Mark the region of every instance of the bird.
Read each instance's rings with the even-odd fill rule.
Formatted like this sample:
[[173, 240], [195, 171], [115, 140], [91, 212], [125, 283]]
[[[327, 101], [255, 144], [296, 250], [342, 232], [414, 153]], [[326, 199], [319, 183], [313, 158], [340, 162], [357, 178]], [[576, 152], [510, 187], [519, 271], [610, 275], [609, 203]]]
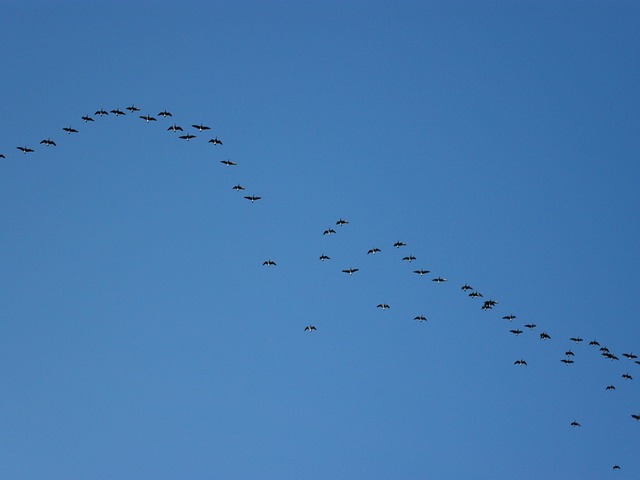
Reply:
[[406, 243], [399, 241], [398, 241], [393, 244], [394, 247], [399, 248], [403, 246], [406, 246]]
[[67, 134], [76, 133], [78, 133], [78, 130], [75, 129], [70, 127], [67, 127], [63, 128], [63, 131], [67, 132]]
[[184, 139], [188, 141], [189, 141], [194, 138], [196, 138], [196, 136], [191, 134], [187, 134], [185, 135], [179, 136], [180, 139]]
[[466, 284], [461, 287], [461, 290], [465, 291], [465, 292], [469, 290], [473, 290], [473, 288], [467, 284]]
[[231, 188], [234, 190], [238, 191], [245, 190], [245, 187], [241, 186], [243, 185], [238, 184]]
[[390, 306], [388, 304], [384, 304], [382, 303], [377, 305], [377, 308], [380, 308], [384, 310], [386, 309], [390, 309]]
[[611, 390], [615, 390], [615, 386], [613, 385], [608, 385], [606, 388], [607, 391]]
[[328, 256], [323, 254], [318, 258], [322, 261], [328, 260], [331, 258]]
[[94, 119], [87, 115], [81, 117], [85, 122], [89, 122], [89, 121], [93, 122], [94, 120]]
[[4, 154], [0, 154], [0, 158], [6, 158]]
[[126, 115], [126, 113], [118, 109], [113, 109], [115, 110], [111, 110], [111, 114], [112, 113], [116, 116], [122, 115]]
[[631, 417], [638, 421], [640, 421], [640, 414], [632, 414]]
[[158, 113], [158, 116], [167, 117], [169, 117], [173, 115], [169, 112], [165, 110], [163, 111]]
[[494, 306], [498, 304], [499, 302], [495, 300], [491, 299], [488, 300], [484, 302], [490, 306]]
[[328, 235], [335, 234], [336, 232], [336, 231], [330, 228], [326, 230], [324, 230], [323, 235]]
[[604, 353], [609, 353], [609, 349], [605, 346], [602, 347], [601, 346], [599, 350]]
[[269, 259], [265, 261], [264, 261], [262, 265], [265, 266], [269, 267], [272, 266], [276, 266], [276, 263], [273, 261]]
[[348, 224], [350, 223], [348, 221], [341, 218], [337, 221], [336, 220], [336, 225], [341, 226]]
[[140, 109], [136, 107], [134, 106], [136, 105], [133, 105], [126, 107], [126, 110], [128, 110], [133, 113], [139, 111]]
[[575, 356], [573, 352], [570, 350], [569, 350], [565, 352], [565, 354], [567, 357], [570, 356]]
[[315, 330], [317, 330], [315, 326], [311, 325], [307, 325], [304, 330], [304, 331], [308, 331], [311, 332]]
[[422, 276], [426, 274], [431, 272], [428, 270], [420, 269], [419, 270], [415, 270], [412, 272]]
[[410, 256], [403, 257], [402, 260], [405, 261], [411, 262], [417, 259], [416, 258], [416, 257], [412, 255], [408, 255]]
[[527, 362], [523, 359], [519, 359], [514, 362], [514, 365], [525, 366], [527, 365]]
[[214, 138], [209, 140], [208, 143], [211, 143], [215, 145], [222, 145], [223, 143], [222, 141], [217, 138], [217, 136]]
[[511, 314], [509, 315], [503, 316], [502, 318], [506, 320], [511, 321], [515, 319], [516, 317], [515, 315]]
[[228, 160], [222, 160], [221, 163], [226, 166], [236, 166], [237, 164], [235, 162]]
[[138, 118], [144, 119], [148, 124], [151, 121], [156, 121], [156, 118], [152, 117], [149, 115], [143, 115]]
[[45, 139], [41, 141], [40, 144], [45, 144], [47, 146], [56, 146], [56, 143], [53, 141], [49, 139]]
[[206, 126], [202, 125], [204, 124], [197, 125], [193, 124], [192, 127], [197, 129], [201, 132], [205, 130], [210, 130], [210, 127]]
[[446, 278], [438, 277], [434, 278], [433, 277], [432, 281], [438, 283], [446, 282], [447, 280]]
[[373, 248], [368, 250], [367, 254], [375, 254], [381, 251], [379, 248]]
[[468, 296], [474, 298], [478, 297], [482, 297], [484, 296], [480, 293], [476, 291], [472, 291], [472, 292], [468, 294]]
[[574, 361], [569, 359], [561, 359], [561, 362], [565, 363], [564, 364], [568, 366], [569, 365], [574, 363]]
[[23, 154], [34, 152], [34, 150], [25, 146], [24, 147], [18, 146], [19, 147], [15, 147], [24, 153]]
[[630, 380], [632, 380], [632, 376], [627, 373], [623, 374], [622, 373], [622, 378]]
[[519, 329], [513, 329], [511, 330], [509, 331], [517, 336], [524, 332], [523, 331]]
[[252, 195], [253, 196], [245, 196], [244, 198], [251, 201], [251, 203], [255, 203], [254, 202], [261, 199], [261, 197]]
[[494, 308], [490, 305], [485, 303], [485, 304], [482, 305], [481, 309], [486, 311], [487, 310]]
[[610, 359], [611, 360], [619, 360], [619, 358], [613, 354], [609, 353], [610, 352], [606, 352], [601, 354], [606, 358]]
[[630, 360], [632, 360], [638, 358], [637, 355], [636, 355], [632, 353], [623, 353], [622, 355]]
[[103, 109], [100, 109], [93, 114], [101, 116], [108, 115], [109, 115], [109, 113]]
[[617, 465], [613, 465], [612, 469], [615, 470], [620, 470], [621, 468], [620, 466], [616, 464]]
[[420, 315], [415, 317], [414, 316], [414, 320], [421, 321], [419, 322], [425, 321], [427, 320], [425, 316], [424, 315]]
[[351, 275], [356, 272], [360, 270], [356, 268], [350, 268], [348, 269], [342, 270], [342, 272], [346, 273], [350, 275]]
[[544, 339], [549, 339], [551, 338], [549, 334], [546, 332], [542, 332], [540, 335], [540, 339], [546, 340]]
[[578, 427], [582, 426], [578, 422], [574, 420], [570, 425], [573, 427]]
[[582, 338], [578, 337], [571, 337], [570, 340], [576, 343], [576, 344], [582, 342], [583, 340]]
[[175, 124], [171, 126], [166, 130], [171, 131], [175, 131], [173, 132], [179, 131], [183, 131], [183, 129], [179, 126]]
[[598, 341], [594, 339], [595, 340], [590, 341], [589, 344], [591, 346], [600, 346], [599, 342]]
[[535, 328], [536, 326], [536, 324], [526, 324], [524, 325], [527, 329], [528, 328], [531, 330]]

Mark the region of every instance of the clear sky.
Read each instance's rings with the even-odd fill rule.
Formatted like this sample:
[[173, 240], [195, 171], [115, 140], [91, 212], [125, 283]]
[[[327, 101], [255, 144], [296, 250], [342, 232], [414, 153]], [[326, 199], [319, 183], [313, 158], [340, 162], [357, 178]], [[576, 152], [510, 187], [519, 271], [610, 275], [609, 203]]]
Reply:
[[[19, 2], [0, 1], [1, 63], [0, 208], [0, 478], [13, 480], [146, 478], [163, 479], [495, 479], [640, 478], [640, 403], [640, 366], [621, 354], [640, 353], [640, 134], [640, 3], [627, 1], [353, 2]], [[175, 123], [197, 137], [187, 143], [167, 128]], [[123, 109], [127, 116], [95, 116], [101, 110]], [[484, 297], [471, 299], [461, 288], [466, 282]], [[620, 359], [605, 359], [593, 339]], [[480, 309], [489, 298], [500, 302], [491, 310]], [[191, 126], [203, 123], [212, 129], [201, 133]], [[148, 123], [137, 117], [148, 114], [158, 119]], [[217, 135], [224, 145], [207, 143]]]

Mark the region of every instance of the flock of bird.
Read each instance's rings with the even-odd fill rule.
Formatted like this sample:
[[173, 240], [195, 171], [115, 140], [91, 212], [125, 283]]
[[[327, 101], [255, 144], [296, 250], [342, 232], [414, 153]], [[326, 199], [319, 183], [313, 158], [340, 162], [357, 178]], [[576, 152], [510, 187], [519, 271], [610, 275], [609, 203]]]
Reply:
[[[94, 112], [95, 117], [114, 116], [136, 115], [146, 123], [157, 122], [157, 118], [149, 114], [139, 114], [140, 108], [132, 105], [125, 108], [126, 112], [117, 108], [108, 111], [102, 108]], [[587, 344], [593, 349], [597, 349], [602, 357], [612, 362], [621, 360], [614, 354], [605, 346], [601, 346], [597, 340], [593, 339]], [[180, 125], [174, 123], [165, 130], [173, 133], [182, 132], [177, 138], [189, 142], [199, 136], [189, 132], [185, 133]], [[484, 298], [484, 295], [465, 282], [459, 289], [471, 299]], [[335, 222], [336, 228], [326, 228], [321, 234], [325, 236], [335, 235], [340, 228], [350, 224], [346, 219], [340, 218]], [[575, 353], [570, 349], [566, 349], [560, 362], [567, 366], [574, 364]], [[493, 310], [499, 303], [496, 299], [482, 300], [480, 307], [483, 311]], [[207, 125], [194, 123], [190, 126], [200, 134], [212, 129]], [[620, 354], [631, 362], [640, 365], [637, 355], [631, 352], [625, 352]], [[58, 146], [55, 141], [48, 137], [38, 142], [46, 148]], [[15, 147], [24, 155], [34, 153], [36, 149], [25, 145]], [[80, 134], [78, 129], [69, 126], [60, 129], [68, 135]], [[340, 271], [350, 276], [359, 272], [359, 268], [351, 266]], [[366, 255], [379, 255], [383, 250], [375, 246], [367, 250]], [[523, 334], [524, 330], [518, 327], [510, 328], [508, 332], [517, 337]], [[413, 263], [418, 260], [412, 253], [401, 258], [403, 262]], [[514, 360], [514, 366], [523, 367], [528, 365], [527, 361], [522, 357]], [[93, 116], [87, 114], [80, 117], [87, 125], [96, 121]], [[420, 276], [424, 276], [432, 272], [423, 268], [416, 268], [413, 273]], [[551, 341], [551, 335], [546, 331], [542, 331], [539, 335], [539, 339], [543, 341]], [[214, 146], [223, 145], [221, 140], [216, 136], [206, 141]], [[259, 201], [262, 197], [255, 195], [245, 195], [245, 199], [252, 203]], [[501, 317], [510, 323], [517, 319], [516, 314], [510, 313]], [[168, 110], [163, 110], [156, 115], [165, 119], [173, 116]], [[238, 164], [230, 160], [226, 159], [219, 162], [226, 167], [233, 167]], [[268, 259], [261, 264], [266, 267], [277, 267], [276, 261]], [[430, 280], [437, 284], [449, 281], [441, 276], [435, 276]], [[304, 327], [304, 331], [310, 333], [318, 331], [315, 325], [309, 324]], [[405, 248], [407, 244], [398, 240], [391, 246], [396, 249]], [[627, 371], [619, 376], [624, 381], [630, 381], [634, 378]], [[527, 323], [522, 326], [531, 332], [539, 327], [533, 323]], [[581, 337], [577, 336], [567, 339], [577, 345], [584, 341]], [[392, 307], [386, 303], [380, 303], [375, 307], [382, 310], [387, 310]], [[330, 261], [331, 257], [323, 253], [318, 257], [321, 262]], [[603, 387], [607, 391], [616, 391], [616, 385], [611, 383]], [[427, 322], [427, 318], [423, 315], [418, 315], [413, 318], [419, 322]], [[245, 187], [240, 184], [236, 184], [231, 188], [236, 191], [244, 191]], [[630, 417], [640, 423], [640, 413], [632, 413]], [[569, 425], [575, 428], [582, 426], [577, 420], [573, 420]], [[616, 463], [612, 470], [620, 470], [620, 466]], [[0, 152], [0, 158], [7, 158], [4, 154]]]

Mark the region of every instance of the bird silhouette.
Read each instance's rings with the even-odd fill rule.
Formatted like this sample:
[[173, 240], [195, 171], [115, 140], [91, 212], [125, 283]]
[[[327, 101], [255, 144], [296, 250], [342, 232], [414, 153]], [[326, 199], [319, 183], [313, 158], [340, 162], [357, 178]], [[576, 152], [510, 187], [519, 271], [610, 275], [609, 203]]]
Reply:
[[570, 359], [561, 359], [561, 363], [562, 362], [566, 365], [568, 366], [569, 365], [574, 363], [574, 361]]
[[406, 243], [399, 241], [398, 241], [393, 244], [393, 245], [395, 248], [399, 248], [403, 246], [406, 246]]
[[536, 324], [526, 324], [524, 325], [527, 329], [528, 328], [531, 330], [535, 328], [536, 326]]
[[323, 235], [331, 235], [336, 233], [336, 231], [330, 228], [326, 230], [324, 230]]
[[623, 353], [622, 355], [627, 358], [631, 360], [638, 358], [637, 355], [636, 355], [632, 353]]
[[416, 257], [412, 255], [410, 255], [402, 258], [403, 261], [407, 261], [411, 263], [412, 261], [416, 260]]
[[515, 319], [516, 317], [515, 315], [511, 314], [509, 315], [503, 316], [502, 318], [506, 320], [511, 321]]
[[474, 298], [479, 297], [483, 297], [483, 296], [480, 292], [474, 291], [473, 291], [469, 293], [468, 296]]
[[351, 275], [356, 272], [360, 270], [356, 268], [351, 268], [349, 269], [342, 270], [342, 272], [346, 273], [350, 275]]
[[168, 131], [175, 131], [173, 132], [179, 131], [183, 131], [182, 127], [179, 126], [175, 124], [167, 128]]
[[245, 196], [244, 198], [251, 201], [251, 203], [253, 203], [261, 199], [261, 197], [251, 195], [253, 196]]
[[47, 146], [56, 146], [56, 143], [50, 139], [45, 139], [41, 141], [40, 144], [45, 144]]
[[323, 254], [318, 258], [322, 261], [328, 260], [331, 258], [328, 256]]
[[599, 342], [595, 340], [593, 340], [589, 342], [589, 345], [592, 346], [600, 346]]
[[223, 142], [220, 140], [219, 140], [217, 136], [214, 138], [209, 140], [208, 143], [211, 143], [215, 145], [223, 145]]
[[228, 167], [229, 166], [234, 166], [238, 165], [234, 162], [229, 160], [223, 160], [219, 162], [223, 163], [222, 164]]
[[128, 110], [133, 113], [134, 113], [141, 110], [140, 109], [136, 107], [134, 106], [136, 105], [133, 105], [126, 107], [126, 110]]
[[304, 331], [308, 331], [311, 332], [315, 330], [317, 330], [315, 326], [311, 325], [307, 325], [304, 330]]
[[629, 380], [632, 380], [632, 376], [627, 373], [623, 374], [622, 373], [622, 378]]
[[94, 120], [93, 118], [87, 115], [80, 117], [86, 122], [91, 122], [89, 121], [93, 122]]
[[565, 352], [565, 354], [567, 357], [570, 356], [575, 356], [573, 352], [570, 350], [569, 350]]
[[467, 284], [466, 284], [461, 287], [461, 290], [465, 291], [465, 292], [469, 290], [473, 290], [473, 287], [472, 287]]
[[238, 191], [245, 190], [245, 187], [241, 186], [243, 185], [238, 184], [231, 188], [234, 190]]
[[194, 138], [196, 138], [196, 136], [191, 134], [187, 134], [185, 135], [179, 136], [179, 139], [184, 139], [188, 141], [189, 141]]
[[153, 117], [149, 115], [141, 115], [143, 116], [139, 116], [139, 118], [143, 119], [148, 123], [152, 121], [156, 121], [156, 118]]
[[25, 146], [24, 147], [18, 146], [19, 147], [15, 147], [24, 153], [23, 154], [34, 152], [34, 150]]
[[521, 334], [522, 332], [523, 334], [523, 331], [519, 329], [513, 329], [511, 330], [510, 331], [510, 332], [517, 336]]
[[579, 427], [581, 426], [580, 423], [574, 420], [570, 425], [573, 427]]
[[582, 342], [583, 340], [582, 338], [578, 337], [571, 337], [570, 340], [576, 343], [576, 344]]
[[171, 113], [165, 110], [163, 111], [158, 113], [158, 116], [167, 117], [171, 117], [172, 115]]
[[434, 278], [433, 277], [432, 281], [438, 283], [446, 282], [447, 280], [446, 278], [438, 277]]
[[384, 304], [382, 303], [377, 305], [377, 308], [380, 308], [384, 310], [386, 309], [390, 309], [390, 306], [388, 304]]
[[204, 124], [196, 125], [195, 124], [191, 126], [194, 128], [195, 128], [201, 132], [205, 130], [210, 130], [210, 127], [206, 126], [202, 125]]
[[527, 362], [525, 360], [521, 359], [520, 360], [516, 360], [514, 363], [514, 365], [525, 366], [527, 365]]
[[67, 132], [67, 134], [76, 133], [78, 133], [78, 130], [75, 129], [70, 127], [67, 127], [63, 128], [63, 131]]
[[113, 109], [115, 110], [111, 110], [111, 114], [112, 112], [115, 116], [126, 115], [126, 113], [118, 109]]
[[348, 224], [350, 223], [348, 221], [341, 218], [336, 222], [336, 225], [341, 226]]
[[546, 340], [551, 338], [549, 334], [546, 332], [542, 332], [540, 335], [540, 339]]
[[631, 414], [631, 417], [638, 421], [640, 421], [640, 414]]
[[419, 270], [415, 270], [412, 272], [422, 276], [426, 274], [431, 272], [428, 270], [420, 269]]
[[607, 391], [614, 390], [615, 390], [615, 386], [613, 385], [608, 385], [606, 388]]
[[276, 263], [273, 261], [269, 259], [265, 261], [261, 264], [264, 266], [270, 267], [271, 266], [276, 266]]
[[100, 109], [94, 113], [95, 115], [102, 116], [109, 115], [109, 113], [103, 109]]
[[421, 315], [414, 317], [414, 321], [415, 320], [422, 322], [427, 320], [425, 316], [424, 315]]
[[367, 254], [375, 254], [381, 251], [379, 248], [373, 248], [368, 250]]

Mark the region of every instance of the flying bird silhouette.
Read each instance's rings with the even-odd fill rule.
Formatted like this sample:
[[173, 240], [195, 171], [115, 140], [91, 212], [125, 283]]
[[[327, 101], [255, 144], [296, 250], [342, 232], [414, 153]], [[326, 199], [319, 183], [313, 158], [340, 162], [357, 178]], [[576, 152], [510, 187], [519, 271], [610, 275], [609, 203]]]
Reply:
[[195, 124], [191, 126], [194, 128], [195, 128], [201, 132], [205, 130], [210, 130], [210, 127], [206, 126], [202, 125], [204, 124], [196, 125]]
[[367, 254], [375, 254], [381, 251], [379, 248], [373, 248], [368, 250]]
[[406, 256], [402, 258], [403, 261], [407, 261], [411, 263], [412, 261], [416, 260], [416, 257], [410, 254], [409, 256]]
[[265, 261], [261, 264], [264, 266], [270, 267], [271, 266], [276, 266], [276, 263], [273, 261], [269, 259]]
[[336, 231], [330, 228], [326, 230], [323, 233], [323, 235], [328, 235], [335, 234], [336, 232]]
[[582, 426], [578, 422], [574, 420], [570, 425], [573, 427], [578, 427]]
[[465, 292], [469, 290], [473, 290], [473, 287], [472, 287], [467, 284], [466, 284], [461, 287], [461, 290], [465, 291]]
[[546, 332], [542, 332], [540, 335], [540, 339], [546, 340], [551, 338], [549, 334]]
[[179, 136], [179, 139], [184, 139], [188, 141], [189, 141], [194, 138], [196, 138], [196, 136], [191, 134], [187, 134], [185, 135]]
[[45, 139], [41, 141], [40, 144], [45, 144], [47, 146], [56, 146], [56, 143], [50, 139]]
[[331, 258], [328, 256], [323, 254], [318, 258], [322, 261], [328, 260]]
[[221, 160], [221, 163], [226, 166], [234, 166], [238, 165], [234, 162], [227, 159], [228, 160]]
[[640, 421], [640, 414], [631, 414], [631, 417], [638, 421]]
[[399, 248], [403, 246], [406, 246], [406, 243], [399, 241], [398, 241], [393, 244], [393, 245], [395, 248]]
[[595, 340], [593, 340], [589, 342], [589, 345], [592, 346], [600, 346], [599, 342]]
[[613, 385], [608, 385], [606, 388], [607, 391], [611, 390], [615, 390], [615, 386]]
[[304, 331], [308, 331], [311, 332], [315, 330], [317, 330], [315, 326], [311, 325], [307, 325], [304, 330]]
[[513, 329], [511, 330], [510, 331], [510, 332], [517, 336], [521, 334], [522, 332], [523, 334], [523, 331], [519, 329]]
[[103, 109], [100, 109], [94, 113], [95, 115], [102, 116], [109, 115], [109, 113]]
[[524, 325], [527, 329], [528, 328], [531, 330], [535, 328], [536, 326], [536, 324], [526, 324]]
[[118, 109], [113, 109], [115, 110], [111, 110], [111, 114], [112, 112], [115, 116], [126, 115], [126, 113]]
[[574, 363], [574, 361], [570, 359], [561, 359], [561, 363], [562, 362], [566, 365], [568, 366], [569, 365]]
[[579, 343], [583, 341], [583, 339], [579, 337], [571, 337], [570, 340], [576, 343]]
[[425, 316], [424, 315], [421, 315], [414, 317], [414, 321], [415, 320], [422, 322], [427, 320]]
[[632, 353], [623, 353], [622, 355], [627, 358], [631, 360], [638, 358], [637, 355], [636, 355]]
[[627, 373], [623, 374], [622, 373], [622, 378], [629, 380], [632, 380], [632, 376]]
[[141, 110], [138, 108], [134, 106], [136, 105], [132, 105], [128, 107], [126, 107], [126, 110], [128, 110], [133, 113], [134, 113]]
[[245, 187], [241, 186], [243, 185], [238, 184], [231, 188], [234, 190], [238, 191], [245, 190]]
[[415, 270], [412, 272], [422, 276], [426, 274], [431, 272], [428, 270], [420, 269], [419, 270]]
[[380, 308], [384, 310], [387, 309], [388, 309], [391, 307], [387, 304], [379, 304], [378, 303], [377, 308]]
[[253, 196], [245, 196], [244, 198], [251, 201], [251, 203], [253, 203], [261, 199], [261, 197], [251, 195]]
[[15, 147], [24, 153], [23, 154], [34, 152], [34, 150], [25, 146], [24, 147], [18, 146], [19, 147]]
[[165, 110], [163, 111], [158, 113], [158, 116], [167, 117], [171, 117], [172, 115], [171, 113]]
[[141, 115], [143, 116], [139, 116], [139, 118], [143, 119], [148, 123], [152, 121], [157, 121], [156, 118], [153, 117], [149, 115]]
[[342, 272], [346, 273], [350, 275], [351, 275], [356, 272], [360, 270], [356, 268], [351, 268], [349, 269], [342, 270]]
[[515, 315], [511, 314], [501, 317], [506, 320], [511, 321], [515, 319], [516, 317]]
[[446, 278], [438, 277], [434, 278], [433, 277], [432, 281], [438, 283], [446, 282], [447, 280]]
[[217, 136], [214, 138], [209, 140], [208, 143], [211, 143], [215, 145], [223, 145], [223, 142], [220, 140], [219, 140]]
[[520, 360], [516, 360], [514, 363], [514, 365], [525, 366], [527, 365], [527, 362], [525, 360], [521, 359]]
[[167, 128], [168, 131], [175, 131], [173, 132], [179, 131], [183, 131], [182, 127], [179, 126], [175, 124]]
[[78, 133], [78, 130], [75, 129], [70, 127], [66, 127], [62, 129], [69, 134], [74, 133]]
[[89, 121], [93, 122], [94, 120], [94, 119], [87, 115], [80, 117], [86, 122], [91, 122]]
[[470, 293], [469, 292], [468, 296], [474, 298], [478, 297], [482, 297], [484, 296], [480, 293], [476, 291], [474, 291]]

